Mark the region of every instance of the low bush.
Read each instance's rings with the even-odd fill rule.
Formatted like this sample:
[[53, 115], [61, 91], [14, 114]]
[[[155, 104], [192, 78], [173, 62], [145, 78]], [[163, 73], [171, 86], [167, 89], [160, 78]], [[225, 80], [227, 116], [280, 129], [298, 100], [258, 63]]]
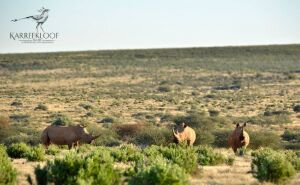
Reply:
[[134, 138], [131, 139], [131, 143], [132, 142], [138, 145], [146, 146], [155, 144], [156, 145], [166, 145], [171, 142], [173, 137], [171, 132], [169, 129], [163, 128], [154, 127], [148, 126], [150, 127], [146, 127], [135, 135]]
[[169, 86], [163, 85], [165, 86], [159, 86], [158, 89], [159, 92], [168, 92], [172, 91], [171, 87]]
[[8, 117], [11, 119], [17, 122], [29, 122], [30, 116], [30, 115], [22, 113], [18, 114], [14, 114]]
[[215, 139], [214, 135], [212, 131], [209, 131], [203, 132], [203, 130], [198, 128], [193, 129], [195, 130], [196, 136], [197, 136], [194, 144], [197, 145], [210, 145], [214, 143]]
[[298, 131], [290, 130], [286, 129], [281, 137], [282, 137], [283, 140], [288, 141], [300, 142], [300, 132]]
[[259, 115], [261, 116], [250, 117], [248, 120], [248, 122], [252, 124], [263, 125], [273, 125], [286, 124], [291, 122], [290, 116], [287, 114], [280, 114], [278, 115], [273, 115], [267, 116]]
[[40, 173], [40, 177], [45, 176], [44, 171], [46, 171], [47, 175], [47, 181], [51, 183], [58, 184], [102, 184], [106, 185], [115, 184], [120, 184], [121, 180], [121, 175], [120, 171], [114, 168], [113, 163], [114, 159], [110, 156], [110, 152], [101, 148], [99, 148], [89, 155], [85, 156], [78, 154], [74, 151], [69, 152], [64, 158], [56, 158], [52, 161], [48, 161], [46, 167], [43, 169], [37, 169], [35, 173]]
[[110, 129], [107, 129], [105, 128], [100, 130], [96, 133], [95, 133], [96, 135], [100, 134], [100, 135], [93, 143], [97, 146], [118, 146], [122, 143], [121, 139], [120, 141], [117, 134], [114, 130]]
[[213, 148], [206, 146], [198, 146], [197, 148], [196, 146], [197, 159], [199, 164], [202, 165], [215, 165], [227, 163], [232, 163], [231, 159], [229, 159], [224, 155], [220, 153], [214, 151]]
[[111, 155], [115, 160], [116, 161], [120, 162], [137, 161], [143, 158], [142, 154], [141, 153], [140, 149], [133, 145], [123, 145], [121, 146], [116, 148], [112, 148], [110, 153]]
[[61, 113], [59, 113], [54, 116], [55, 117], [53, 121], [52, 120], [52, 125], [63, 125], [61, 126], [71, 125], [72, 122], [70, 118], [67, 116]]
[[261, 130], [262, 131], [247, 131], [250, 137], [250, 143], [248, 147], [252, 149], [257, 149], [261, 147], [267, 147], [271, 148], [276, 149], [282, 148], [282, 145], [280, 136], [274, 132]]
[[285, 149], [296, 150], [300, 150], [300, 142], [285, 142], [287, 143], [283, 143], [283, 144], [285, 148]]
[[20, 100], [16, 100], [12, 102], [11, 105], [11, 106], [15, 106], [18, 107], [23, 105], [23, 104]]
[[7, 152], [10, 157], [15, 158], [25, 158], [29, 160], [30, 161], [41, 161], [45, 160], [45, 151], [43, 147], [43, 146], [40, 145], [32, 147], [29, 146], [24, 143], [16, 143], [11, 145], [7, 148]]
[[144, 126], [145, 125], [139, 124], [118, 124], [114, 126], [113, 127], [113, 128], [116, 132], [120, 138], [122, 140], [127, 141], [131, 139], [131, 138], [136, 136], [137, 134], [143, 130]]
[[38, 106], [33, 109], [36, 110], [42, 110], [47, 111], [48, 109], [48, 108], [45, 104], [41, 103], [40, 103], [37, 105]]
[[300, 111], [300, 105], [296, 105], [293, 107], [293, 111], [297, 113], [299, 113]]
[[7, 119], [5, 117], [2, 121], [3, 121], [5, 122], [1, 122], [1, 121], [0, 119], [1, 124], [0, 122], [0, 143], [2, 143], [6, 145], [5, 141], [8, 140], [6, 139], [10, 137], [15, 134], [16, 134], [16, 130], [12, 128], [9, 124], [10, 123], [3, 120]]
[[55, 184], [75, 184], [77, 181], [77, 177], [80, 169], [83, 168], [85, 162], [83, 157], [71, 151], [71, 152], [67, 154], [64, 158], [56, 158], [52, 161], [47, 161], [47, 165], [46, 167], [47, 173], [47, 177], [49, 182], [53, 182]]
[[4, 116], [0, 116], [0, 127], [2, 130], [2, 127], [9, 126], [10, 122], [10, 119], [8, 117]]
[[297, 171], [300, 171], [300, 158], [294, 151], [288, 150], [284, 152], [287, 160], [290, 162], [291, 162], [291, 163]]
[[29, 146], [24, 143], [17, 143], [13, 144], [7, 148], [7, 153], [10, 157], [15, 158], [22, 158], [26, 157], [26, 156], [31, 149]]
[[[48, 147], [48, 151], [47, 149], [46, 152], [48, 155], [55, 155], [60, 152], [60, 150], [58, 146], [53, 144], [52, 144]], [[80, 148], [81, 150], [81, 147]]]
[[47, 177], [47, 167], [45, 166], [46, 167], [41, 167], [39, 164], [34, 170], [35, 175], [36, 177], [36, 181], [38, 185], [47, 185], [48, 178]]
[[115, 121], [115, 119], [111, 117], [107, 117], [103, 118], [101, 121], [100, 119], [100, 123], [114, 123]]
[[79, 106], [87, 110], [90, 110], [94, 108], [91, 104], [87, 103], [80, 103]]
[[232, 132], [232, 130], [218, 130], [214, 132], [213, 131], [214, 139], [213, 146], [218, 147], [227, 148], [229, 147], [228, 142], [228, 138], [229, 136]]
[[0, 184], [15, 184], [17, 179], [17, 172], [13, 167], [9, 158], [6, 152], [6, 149], [4, 145], [0, 145], [0, 180]]
[[[29, 143], [30, 139], [30, 137], [28, 135], [24, 134], [18, 134], [18, 135], [14, 132], [16, 131], [11, 131], [13, 135], [5, 135], [7, 136], [3, 138], [1, 142], [7, 146], [9, 146], [13, 144], [18, 143], [24, 142], [25, 143]], [[3, 130], [0, 130], [0, 134], [1, 132]]]
[[279, 111], [275, 111], [267, 110], [264, 112], [264, 116], [268, 116], [281, 115], [289, 115], [290, 113], [286, 111], [281, 110]]
[[269, 181], [274, 183], [278, 183], [286, 181], [292, 178], [295, 174], [296, 173], [294, 168], [292, 164], [291, 163], [282, 152], [278, 152], [273, 150], [269, 148], [262, 148], [252, 153], [253, 157], [251, 166], [254, 173], [254, 176], [260, 181]]
[[44, 161], [45, 159], [45, 151], [43, 146], [41, 145], [37, 145], [39, 146], [35, 146], [30, 149], [25, 155], [26, 158], [30, 161]]
[[216, 110], [208, 110], [210, 116], [214, 117], [219, 116], [220, 112]]
[[109, 152], [105, 152], [101, 151], [101, 153], [97, 153], [97, 152], [90, 156], [85, 159], [85, 163], [83, 167], [79, 170], [77, 182], [79, 184], [84, 184], [99, 185], [97, 184], [105, 185], [120, 184], [121, 182], [121, 174], [119, 170], [115, 169], [113, 164], [113, 160], [109, 154]]
[[140, 184], [147, 185], [175, 185], [173, 184], [182, 185], [188, 184], [188, 177], [183, 169], [181, 168], [176, 164], [169, 163], [160, 158], [155, 160], [152, 164], [148, 165], [143, 165], [136, 167], [132, 177], [129, 178], [129, 180], [128, 184], [131, 185], [136, 185]]
[[194, 149], [190, 147], [183, 146], [179, 146], [174, 144], [172, 144], [167, 147], [159, 147], [158, 150], [162, 155], [165, 158], [169, 160], [183, 168], [186, 172], [191, 173], [195, 172], [197, 168], [197, 155]]

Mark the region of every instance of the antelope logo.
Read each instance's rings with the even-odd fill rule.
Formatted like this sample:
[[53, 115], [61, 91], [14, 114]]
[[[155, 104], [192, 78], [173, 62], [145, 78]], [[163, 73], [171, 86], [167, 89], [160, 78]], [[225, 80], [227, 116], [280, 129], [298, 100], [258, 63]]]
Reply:
[[43, 7], [37, 11], [41, 13], [39, 15], [35, 15], [22, 18], [18, 19], [14, 19], [10, 21], [15, 22], [16, 22], [20, 20], [27, 19], [31, 19], [35, 20], [37, 24], [36, 27], [36, 31], [38, 34], [38, 30], [39, 26], [40, 28], [44, 33], [45, 31], [43, 29], [42, 25], [47, 21], [48, 17], [48, 15], [49, 9], [47, 9]]

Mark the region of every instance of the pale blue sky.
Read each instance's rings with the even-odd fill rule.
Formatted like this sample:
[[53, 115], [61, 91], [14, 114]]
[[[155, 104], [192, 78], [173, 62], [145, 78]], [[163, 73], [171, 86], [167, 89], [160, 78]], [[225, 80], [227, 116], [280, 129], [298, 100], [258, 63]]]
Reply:
[[[71, 51], [78, 50], [116, 49], [135, 48], [191, 47], [210, 46], [243, 45], [278, 44], [300, 43], [300, 0], [294, 0], [184, 0], [106, 0], [8, 0], [0, 0], [0, 53], [13, 52]], [[31, 20], [24, 20], [13, 23], [9, 20], [38, 14], [37, 10], [43, 6], [50, 9], [49, 18], [43, 27], [48, 32], [59, 32], [60, 36], [54, 44], [24, 44], [9, 39], [9, 32], [35, 32], [35, 23]]]

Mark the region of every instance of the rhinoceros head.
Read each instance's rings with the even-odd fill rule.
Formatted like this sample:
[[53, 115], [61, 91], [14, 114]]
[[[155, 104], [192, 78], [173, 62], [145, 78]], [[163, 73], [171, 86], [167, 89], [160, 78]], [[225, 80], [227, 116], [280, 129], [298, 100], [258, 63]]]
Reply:
[[80, 128], [82, 128], [80, 140], [80, 142], [89, 144], [93, 143], [91, 142], [100, 136], [101, 135], [93, 136], [93, 135], [88, 133], [88, 132], [84, 126], [80, 125]]
[[244, 129], [246, 126], [246, 122], [242, 125], [241, 126], [238, 122], [236, 125], [236, 129], [235, 130], [237, 135], [241, 141], [244, 140]]
[[174, 139], [172, 140], [176, 143], [178, 143], [182, 141], [182, 140], [179, 133], [178, 134], [178, 130], [176, 130], [176, 133], [173, 127], [173, 133]]

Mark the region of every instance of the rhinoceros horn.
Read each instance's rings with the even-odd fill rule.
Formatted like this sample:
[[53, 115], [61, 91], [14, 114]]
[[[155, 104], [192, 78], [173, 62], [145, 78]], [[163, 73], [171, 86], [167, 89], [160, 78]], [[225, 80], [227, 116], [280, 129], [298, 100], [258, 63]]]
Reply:
[[177, 138], [179, 138], [178, 129], [177, 132], [176, 134], [174, 128], [173, 129], [173, 135]]
[[101, 134], [95, 136], [93, 136], [92, 139], [93, 140], [97, 139]]

